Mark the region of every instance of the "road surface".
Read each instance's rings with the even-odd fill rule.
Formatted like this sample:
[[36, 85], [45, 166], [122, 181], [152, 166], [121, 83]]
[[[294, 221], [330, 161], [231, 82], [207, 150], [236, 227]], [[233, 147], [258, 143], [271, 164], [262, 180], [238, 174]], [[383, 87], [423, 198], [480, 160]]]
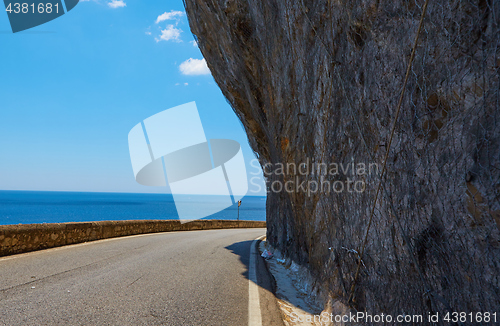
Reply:
[[265, 234], [265, 229], [228, 229], [199, 231], [169, 232], [109, 239], [0, 258], [0, 325], [208, 325], [227, 326], [248, 325], [252, 314], [261, 313], [251, 307], [252, 298], [252, 275], [258, 275], [258, 310], [260, 306], [263, 325], [281, 325], [281, 318], [270, 290], [270, 281], [259, 257], [255, 260], [257, 267], [249, 274], [249, 258], [250, 246], [255, 238]]

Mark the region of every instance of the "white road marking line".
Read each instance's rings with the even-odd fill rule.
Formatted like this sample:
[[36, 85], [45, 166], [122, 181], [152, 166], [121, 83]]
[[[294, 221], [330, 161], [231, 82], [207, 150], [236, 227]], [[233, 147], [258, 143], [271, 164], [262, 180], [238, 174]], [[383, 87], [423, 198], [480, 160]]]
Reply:
[[248, 317], [248, 326], [262, 326], [262, 321], [257, 281], [256, 266], [256, 261], [258, 253], [256, 249], [256, 244], [258, 240], [263, 238], [265, 236], [261, 236], [253, 241], [250, 248], [249, 267], [249, 294]]

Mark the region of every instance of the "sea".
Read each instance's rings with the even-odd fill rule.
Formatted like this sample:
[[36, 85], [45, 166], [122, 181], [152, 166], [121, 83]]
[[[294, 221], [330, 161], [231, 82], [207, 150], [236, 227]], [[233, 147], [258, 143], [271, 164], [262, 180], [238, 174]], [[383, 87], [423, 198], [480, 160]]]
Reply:
[[[79, 192], [20, 191], [0, 191], [0, 225], [28, 224], [37, 223], [50, 223], [129, 220], [174, 220], [178, 217], [172, 194], [115, 193]], [[256, 196], [247, 196], [242, 199], [242, 203], [239, 210], [239, 220], [266, 221], [266, 197]], [[203, 219], [237, 220], [238, 216], [238, 205], [236, 203], [222, 211], [209, 216]], [[184, 198], [198, 204], [210, 205], [210, 201], [204, 196], [190, 195]]]

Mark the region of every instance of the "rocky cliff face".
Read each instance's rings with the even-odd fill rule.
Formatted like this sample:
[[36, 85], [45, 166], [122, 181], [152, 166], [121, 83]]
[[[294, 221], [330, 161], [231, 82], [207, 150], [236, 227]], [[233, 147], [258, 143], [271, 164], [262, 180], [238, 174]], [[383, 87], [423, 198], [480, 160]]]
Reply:
[[[243, 123], [251, 145], [268, 173], [267, 221], [269, 242], [300, 264], [307, 267], [330, 299], [370, 313], [426, 313], [430, 311], [500, 311], [500, 102], [499, 87], [500, 51], [500, 2], [490, 0], [430, 1], [412, 65], [392, 143], [388, 149], [391, 129], [423, 7], [425, 1], [333, 0], [254, 1], [244, 0], [184, 0], [192, 31], [217, 83]], [[376, 194], [386, 150], [390, 152], [380, 194]], [[359, 257], [366, 235], [366, 247], [360, 263]], [[372, 206], [375, 213], [369, 226]], [[356, 279], [358, 263], [361, 271]]]

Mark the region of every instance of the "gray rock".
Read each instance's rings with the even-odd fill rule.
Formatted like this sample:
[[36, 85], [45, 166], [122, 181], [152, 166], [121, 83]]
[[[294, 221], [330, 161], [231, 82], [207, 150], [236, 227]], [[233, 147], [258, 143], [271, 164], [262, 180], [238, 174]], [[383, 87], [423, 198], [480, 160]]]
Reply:
[[[376, 194], [380, 173], [301, 173], [297, 171], [268, 177], [269, 191], [273, 182], [303, 182], [338, 181], [344, 185], [351, 181], [365, 182], [364, 192], [290, 191], [270, 192], [267, 201], [268, 241], [296, 263], [307, 267], [325, 293], [324, 302], [332, 298], [357, 309], [374, 313], [413, 314], [447, 310], [471, 312], [500, 310], [500, 202], [500, 161], [499, 30], [500, 2], [485, 0], [462, 1], [430, 1], [388, 157], [384, 186], [378, 198], [352, 303], [349, 298]], [[215, 80], [243, 124], [251, 145], [262, 164], [338, 163], [377, 164], [382, 167], [409, 59], [422, 11], [423, 1], [333, 0], [302, 1], [184, 0], [190, 26]]]

